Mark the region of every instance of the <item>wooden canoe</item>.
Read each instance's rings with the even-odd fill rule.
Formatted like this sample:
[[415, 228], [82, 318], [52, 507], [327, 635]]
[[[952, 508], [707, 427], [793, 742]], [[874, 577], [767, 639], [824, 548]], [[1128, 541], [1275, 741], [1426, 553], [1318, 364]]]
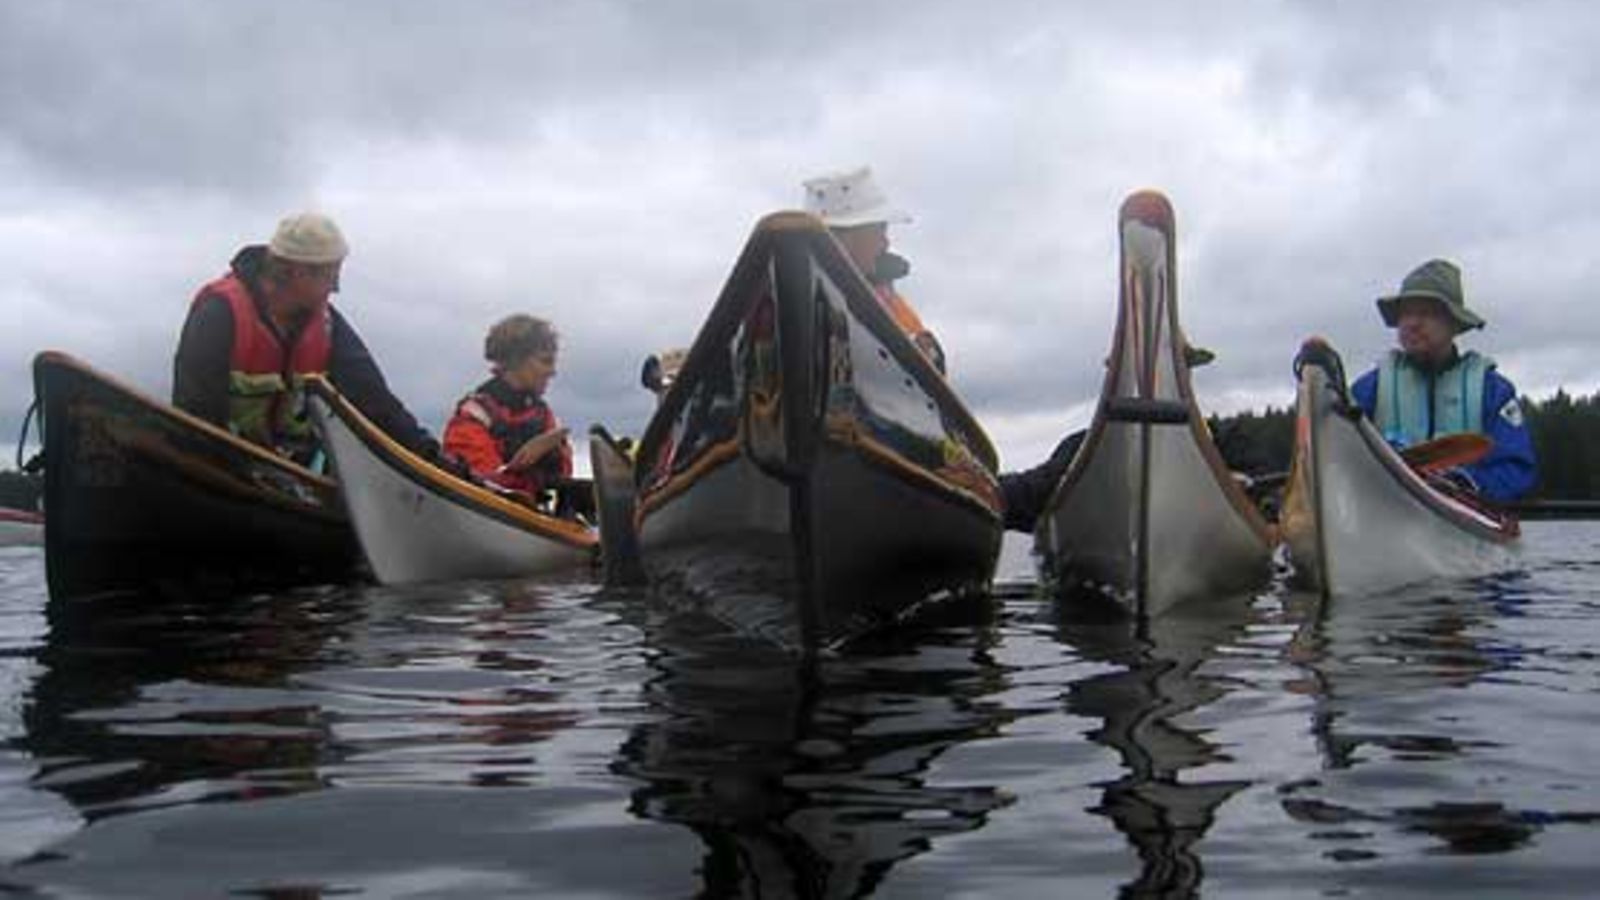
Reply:
[[1086, 589], [1107, 594], [1137, 613], [1154, 616], [1185, 600], [1235, 593], [1268, 580], [1274, 532], [1225, 466], [1195, 399], [1178, 312], [1174, 215], [1168, 200], [1159, 193], [1146, 191], [1129, 196], [1119, 212], [1120, 278], [1118, 316], [1100, 398], [1088, 433], [1048, 504], [1036, 531], [1036, 547], [1047, 581], [1064, 594]]
[[1325, 341], [1307, 340], [1295, 362], [1298, 382], [1293, 462], [1283, 500], [1280, 527], [1299, 581], [1325, 597], [1371, 593], [1438, 577], [1472, 577], [1497, 572], [1513, 564], [1521, 528], [1515, 516], [1415, 471], [1350, 400], [1340, 357]]
[[53, 601], [65, 601], [110, 591], [141, 590], [176, 583], [217, 583], [230, 586], [297, 584], [348, 578], [359, 570], [359, 552], [335, 483], [211, 424], [151, 398], [65, 354], [45, 351], [33, 360], [35, 391], [43, 416], [46, 573]]
[[[642, 565], [654, 582], [670, 582], [684, 593], [713, 599], [713, 613], [741, 624], [746, 614], [775, 638], [827, 645], [906, 615], [926, 600], [983, 590], [992, 578], [1002, 526], [995, 453], [985, 433], [942, 377], [885, 312], [873, 291], [820, 221], [804, 213], [777, 213], [760, 221], [640, 442], [635, 469], [637, 531]], [[783, 598], [777, 613], [751, 598]]]
[[363, 551], [375, 577], [384, 584], [520, 577], [592, 565], [599, 541], [592, 527], [533, 508], [515, 495], [454, 476], [404, 448], [366, 418], [324, 378], [308, 379], [308, 405], [333, 466]]

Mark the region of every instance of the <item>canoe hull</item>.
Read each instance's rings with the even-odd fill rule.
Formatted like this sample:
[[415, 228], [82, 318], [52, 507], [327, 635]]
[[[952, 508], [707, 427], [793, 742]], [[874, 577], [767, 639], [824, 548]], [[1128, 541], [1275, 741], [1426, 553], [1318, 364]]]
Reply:
[[356, 573], [360, 556], [334, 482], [274, 456], [218, 428], [144, 396], [65, 355], [46, 352], [34, 359], [35, 388], [43, 413], [46, 462], [44, 495], [47, 574], [52, 599], [65, 600], [111, 591], [140, 590], [174, 584], [279, 585], [344, 579]]
[[1439, 489], [1411, 469], [1365, 418], [1352, 413], [1343, 384], [1342, 366], [1299, 365], [1294, 457], [1281, 513], [1281, 529], [1299, 582], [1325, 596], [1368, 594], [1441, 577], [1474, 577], [1501, 571], [1515, 564], [1520, 529], [1516, 518]]
[[590, 457], [601, 543], [601, 562], [606, 583], [612, 585], [640, 585], [648, 581], [641, 564], [635, 520], [637, 502], [633, 463], [627, 451], [603, 426], [595, 425], [590, 429]]
[[1169, 203], [1159, 194], [1144, 191], [1127, 199], [1120, 214], [1121, 274], [1118, 320], [1100, 401], [1087, 436], [1050, 501], [1036, 531], [1036, 547], [1047, 580], [1061, 593], [1070, 594], [1086, 588], [1117, 600], [1137, 614], [1160, 615], [1179, 602], [1239, 592], [1267, 581], [1273, 532], [1228, 471], [1215, 446], [1194, 397], [1177, 308], [1173, 217]]
[[[991, 519], [964, 506], [941, 501], [916, 485], [886, 473], [845, 448], [829, 448], [818, 462], [816, 489], [796, 489], [766, 474], [745, 458], [735, 456], [702, 477], [694, 491], [683, 493], [645, 519], [640, 536], [645, 568], [650, 578], [694, 597], [719, 618], [787, 645], [805, 643], [807, 628], [823, 632], [822, 643], [835, 642], [908, 616], [928, 600], [981, 593], [989, 585], [1000, 537]], [[906, 528], [906, 519], [916, 520], [917, 528]]]
[[313, 418], [340, 478], [341, 489], [364, 553], [375, 577], [383, 584], [406, 584], [471, 579], [513, 578], [585, 567], [594, 561], [598, 542], [592, 528], [545, 514], [442, 471], [389, 439], [322, 379], [312, 380], [309, 401]]
[[[799, 642], [831, 644], [902, 617], [931, 599], [982, 590], [989, 582], [999, 550], [1001, 519], [992, 445], [942, 378], [890, 319], [820, 222], [800, 214], [779, 214], [761, 222], [641, 443], [636, 474], [640, 557], [652, 580], [678, 586], [718, 606], [717, 615], [760, 630], [792, 634]], [[754, 611], [747, 615], [727, 607], [741, 604]]]

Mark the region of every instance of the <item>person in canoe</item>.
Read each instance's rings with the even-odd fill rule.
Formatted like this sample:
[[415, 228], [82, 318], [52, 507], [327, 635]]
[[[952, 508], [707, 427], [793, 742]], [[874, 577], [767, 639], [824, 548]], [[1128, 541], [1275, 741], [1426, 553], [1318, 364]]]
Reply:
[[910, 223], [910, 216], [891, 205], [875, 181], [870, 167], [865, 166], [846, 172], [817, 176], [803, 182], [805, 209], [824, 223], [871, 286], [886, 311], [941, 373], [945, 372], [945, 358], [941, 345], [912, 307], [895, 287], [895, 282], [910, 273], [909, 261], [889, 250], [888, 225]]
[[1447, 478], [1496, 502], [1516, 500], [1533, 488], [1537, 478], [1536, 458], [1516, 389], [1491, 359], [1474, 350], [1460, 351], [1455, 340], [1464, 332], [1485, 327], [1485, 320], [1465, 306], [1459, 267], [1445, 259], [1431, 259], [1405, 275], [1398, 292], [1375, 301], [1385, 326], [1396, 329], [1397, 345], [1351, 385], [1351, 396], [1391, 444], [1404, 447], [1454, 433], [1481, 433], [1493, 440], [1492, 450], [1476, 462], [1448, 470]]
[[557, 369], [558, 335], [547, 320], [516, 313], [494, 324], [485, 338], [484, 353], [493, 374], [459, 402], [444, 431], [444, 453], [462, 459], [476, 477], [498, 487], [517, 492], [537, 504], [548, 490], [558, 490], [558, 509], [566, 511], [583, 499], [560, 490], [571, 479], [573, 464], [567, 428], [561, 425], [543, 396]]
[[313, 463], [318, 449], [305, 404], [302, 376], [322, 373], [359, 409], [399, 443], [431, 460], [440, 461], [439, 445], [389, 389], [372, 355], [344, 316], [330, 304], [349, 247], [338, 226], [325, 215], [309, 211], [284, 218], [267, 245], [248, 245], [236, 253], [226, 274], [202, 286], [190, 304], [175, 356], [172, 405], [302, 464]]

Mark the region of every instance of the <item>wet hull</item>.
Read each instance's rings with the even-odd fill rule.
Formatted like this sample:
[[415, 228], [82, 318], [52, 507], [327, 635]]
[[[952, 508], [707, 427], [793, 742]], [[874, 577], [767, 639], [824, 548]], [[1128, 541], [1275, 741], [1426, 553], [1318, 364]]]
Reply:
[[383, 584], [520, 577], [587, 566], [594, 561], [599, 542], [594, 531], [581, 523], [548, 515], [488, 489], [450, 475], [403, 448], [366, 419], [328, 383], [320, 379], [311, 382], [310, 410], [339, 476], [344, 499], [372, 573]]
[[601, 543], [601, 562], [606, 583], [614, 585], [638, 585], [646, 581], [639, 555], [638, 540], [634, 519], [637, 502], [632, 459], [620, 444], [603, 426], [595, 425], [590, 430], [590, 457]]
[[1268, 579], [1272, 530], [1224, 466], [1194, 397], [1176, 305], [1175, 244], [1171, 208], [1160, 194], [1144, 193], [1129, 197], [1119, 218], [1122, 254], [1118, 321], [1100, 402], [1086, 438], [1051, 499], [1036, 530], [1036, 545], [1046, 576], [1063, 595], [1085, 589], [1110, 596], [1140, 615], [1160, 615], [1177, 603], [1243, 591]]
[[930, 600], [985, 589], [1000, 547], [1001, 519], [992, 446], [931, 364], [907, 341], [819, 223], [800, 214], [779, 214], [760, 224], [642, 442], [637, 465], [638, 507], [636, 522], [642, 565], [652, 579], [708, 601], [721, 618], [806, 644], [836, 642], [903, 617]]
[[35, 389], [43, 411], [46, 463], [44, 496], [47, 573], [52, 600], [62, 602], [106, 592], [192, 584], [240, 588], [250, 585], [276, 586], [348, 578], [357, 572], [359, 553], [334, 482], [264, 451], [216, 427], [142, 395], [60, 353], [42, 353], [34, 361]]
[[1315, 364], [1300, 366], [1293, 465], [1284, 498], [1280, 526], [1299, 580], [1324, 596], [1368, 594], [1435, 578], [1473, 577], [1500, 571], [1513, 564], [1520, 531], [1516, 517], [1488, 508], [1470, 498], [1437, 488], [1407, 465], [1366, 418], [1349, 414], [1342, 375]]

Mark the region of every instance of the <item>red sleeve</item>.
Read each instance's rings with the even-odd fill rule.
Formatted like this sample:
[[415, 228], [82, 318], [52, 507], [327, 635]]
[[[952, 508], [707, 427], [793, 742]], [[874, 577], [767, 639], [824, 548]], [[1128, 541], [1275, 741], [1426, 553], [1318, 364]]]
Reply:
[[505, 462], [501, 456], [497, 443], [485, 426], [476, 419], [458, 411], [447, 424], [443, 436], [443, 451], [464, 460], [472, 471], [481, 477], [493, 477]]

